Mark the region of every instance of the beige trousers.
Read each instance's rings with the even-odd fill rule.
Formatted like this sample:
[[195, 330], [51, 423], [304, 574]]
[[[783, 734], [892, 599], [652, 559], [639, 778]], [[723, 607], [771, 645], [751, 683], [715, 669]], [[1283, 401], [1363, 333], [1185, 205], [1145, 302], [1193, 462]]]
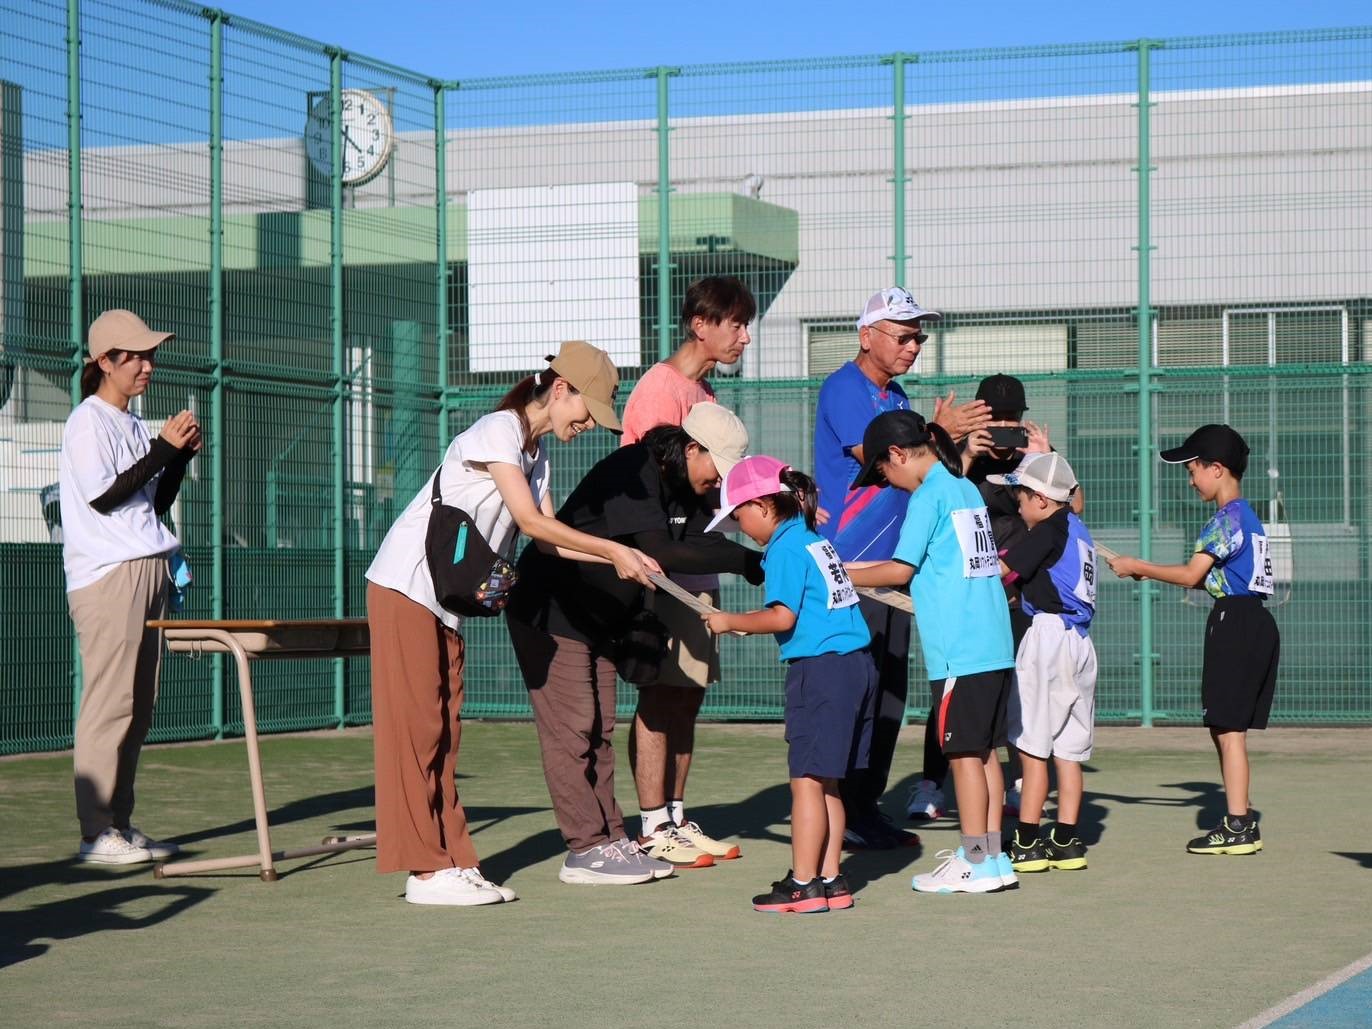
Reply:
[[83, 671], [83, 690], [75, 732], [74, 765], [76, 806], [82, 837], [92, 838], [111, 826], [127, 828], [134, 808], [134, 784], [140, 751], [151, 725], [161, 657], [161, 632], [147, 628], [145, 622], [165, 616], [168, 589], [167, 558], [159, 556], [123, 562], [96, 582], [68, 593], [68, 603], [78, 638]]

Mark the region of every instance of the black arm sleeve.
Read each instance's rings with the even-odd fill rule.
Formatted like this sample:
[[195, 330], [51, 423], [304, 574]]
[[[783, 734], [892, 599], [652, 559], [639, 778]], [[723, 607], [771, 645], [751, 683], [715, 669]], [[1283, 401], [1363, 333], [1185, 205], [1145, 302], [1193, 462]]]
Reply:
[[148, 454], [125, 470], [119, 473], [106, 491], [90, 502], [92, 508], [102, 514], [107, 514], [131, 497], [178, 455], [178, 449], [160, 436], [152, 441]]
[[162, 516], [170, 509], [178, 494], [187, 467], [196, 451], [183, 448], [179, 451], [174, 459], [167, 464], [159, 481], [154, 499], [154, 507], [157, 515]]
[[628, 537], [630, 544], [647, 553], [668, 571], [693, 574], [728, 572], [743, 575], [753, 586], [763, 582], [761, 566], [761, 553], [743, 546], [715, 533], [696, 535], [681, 541], [673, 539], [666, 529], [637, 532]]

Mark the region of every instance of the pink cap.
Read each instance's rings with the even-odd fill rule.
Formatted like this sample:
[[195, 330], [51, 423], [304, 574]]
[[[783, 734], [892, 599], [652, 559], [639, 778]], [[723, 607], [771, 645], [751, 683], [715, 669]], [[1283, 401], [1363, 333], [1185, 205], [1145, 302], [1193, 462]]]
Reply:
[[790, 488], [782, 483], [780, 477], [790, 466], [775, 458], [763, 455], [743, 457], [729, 471], [722, 481], [721, 492], [721, 507], [707, 527], [707, 531], [720, 528], [738, 506], [752, 500], [782, 492], [791, 492]]

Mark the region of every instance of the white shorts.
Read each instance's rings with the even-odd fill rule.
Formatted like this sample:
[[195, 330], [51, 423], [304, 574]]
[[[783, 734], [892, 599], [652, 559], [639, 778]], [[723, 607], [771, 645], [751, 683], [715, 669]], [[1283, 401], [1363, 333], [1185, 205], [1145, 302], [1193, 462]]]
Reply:
[[1036, 614], [1019, 647], [1016, 659], [1016, 685], [1011, 694], [1008, 716], [1009, 740], [1017, 749], [1041, 760], [1053, 756], [1077, 762], [1087, 760], [1092, 753], [1097, 660], [1091, 639], [1066, 626], [1057, 614]]

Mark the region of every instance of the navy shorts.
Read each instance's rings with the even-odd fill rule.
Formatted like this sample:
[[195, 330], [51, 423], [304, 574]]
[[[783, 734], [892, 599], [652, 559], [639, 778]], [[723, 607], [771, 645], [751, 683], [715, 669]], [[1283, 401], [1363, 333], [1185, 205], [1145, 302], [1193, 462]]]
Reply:
[[1203, 657], [1202, 698], [1204, 726], [1221, 730], [1240, 731], [1266, 729], [1272, 705], [1280, 653], [1279, 632], [1272, 616], [1264, 607], [1261, 597], [1235, 596], [1218, 598], [1207, 620]]
[[866, 648], [845, 654], [828, 654], [796, 659], [789, 664], [785, 682], [785, 722], [790, 778], [812, 777], [842, 779], [851, 772], [868, 767], [875, 705], [877, 674], [870, 652]]

